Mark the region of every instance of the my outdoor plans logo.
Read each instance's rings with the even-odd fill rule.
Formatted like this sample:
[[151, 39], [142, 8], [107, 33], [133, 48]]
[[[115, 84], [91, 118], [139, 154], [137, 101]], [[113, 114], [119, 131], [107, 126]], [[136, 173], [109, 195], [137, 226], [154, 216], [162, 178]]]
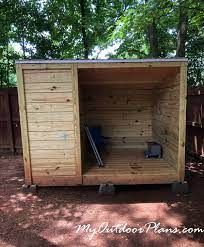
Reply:
[[125, 233], [132, 234], [140, 233], [138, 234], [152, 232], [156, 234], [168, 233], [173, 234], [181, 234], [200, 233], [204, 233], [204, 229], [198, 228], [187, 228], [185, 227], [181, 229], [177, 228], [178, 227], [173, 228], [169, 228], [161, 227], [161, 223], [159, 222], [149, 222], [144, 225], [145, 226], [139, 227], [129, 227], [127, 223], [112, 225], [112, 226], [107, 222], [103, 222], [96, 228], [92, 227], [91, 224], [87, 224], [79, 225], [75, 226], [76, 230], [76, 233], [87, 233], [90, 240], [97, 234], [109, 233], [114, 234], [121, 234]]

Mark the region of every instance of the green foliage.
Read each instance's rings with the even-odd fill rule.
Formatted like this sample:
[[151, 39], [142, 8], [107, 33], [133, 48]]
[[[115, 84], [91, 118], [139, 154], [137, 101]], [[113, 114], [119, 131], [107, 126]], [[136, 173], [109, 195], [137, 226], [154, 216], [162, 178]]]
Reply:
[[204, 10], [203, 12], [204, 6], [204, 2], [202, 1], [192, 1], [190, 8], [191, 19], [190, 19], [188, 35], [187, 50], [187, 56], [189, 60], [188, 73], [188, 84], [193, 86], [197, 86], [200, 85], [204, 86]]
[[149, 42], [147, 38], [147, 26], [155, 20], [157, 27], [158, 40], [160, 51], [160, 57], [168, 57], [171, 53], [175, 46], [175, 34], [173, 22], [174, 17], [171, 12], [172, 5], [171, 1], [165, 1], [151, 0], [147, 2], [145, 1], [138, 1], [129, 8], [124, 13], [119, 20], [116, 28], [111, 38], [113, 39], [117, 39], [121, 44], [117, 52], [116, 56], [129, 57], [129, 58], [133, 57], [142, 58], [148, 57], [150, 52]]
[[[115, 43], [119, 46], [117, 50], [109, 54], [109, 57], [120, 58], [146, 58], [151, 56], [154, 50], [154, 57], [170, 57], [175, 56], [178, 45], [179, 22], [182, 13], [187, 15], [188, 22], [187, 35], [185, 42], [186, 55], [189, 59], [188, 81], [189, 85], [200, 85], [204, 83], [204, 63], [203, 59], [204, 49], [204, 4], [203, 0], [112, 0], [49, 0], [45, 1], [37, 0], [0, 0], [0, 23], [1, 27], [0, 38], [0, 87], [15, 85], [15, 75], [14, 60], [21, 58], [31, 59], [68, 58], [97, 58], [99, 53]], [[16, 44], [21, 47], [21, 51], [15, 50]]]

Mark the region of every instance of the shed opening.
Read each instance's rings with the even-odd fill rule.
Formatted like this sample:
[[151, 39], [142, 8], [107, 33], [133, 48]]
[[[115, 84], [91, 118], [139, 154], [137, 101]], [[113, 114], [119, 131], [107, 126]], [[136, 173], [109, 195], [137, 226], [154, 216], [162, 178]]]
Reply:
[[[161, 183], [173, 182], [177, 178], [178, 162], [179, 120], [180, 71], [180, 67], [146, 67], [126, 68], [86, 68], [78, 69], [79, 97], [81, 136], [83, 184], [95, 184], [97, 179], [98, 183], [112, 182], [120, 184], [143, 183], [153, 183], [158, 180]], [[95, 159], [91, 153], [84, 130], [84, 123], [91, 127], [97, 127], [101, 129], [101, 134], [104, 140], [104, 148], [100, 151], [105, 167], [98, 168]], [[163, 153], [162, 158], [145, 158], [145, 152], [148, 142], [158, 142], [162, 147]]]

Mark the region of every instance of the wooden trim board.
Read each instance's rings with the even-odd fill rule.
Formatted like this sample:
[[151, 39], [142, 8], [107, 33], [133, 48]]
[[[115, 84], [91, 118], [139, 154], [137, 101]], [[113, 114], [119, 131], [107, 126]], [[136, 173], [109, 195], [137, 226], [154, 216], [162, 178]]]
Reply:
[[[40, 64], [32, 63], [22, 63], [22, 64], [20, 63], [23, 69], [28, 70], [26, 69], [31, 70], [37, 70], [42, 69], [46, 70], [49, 69], [47, 70], [55, 69], [59, 70], [62, 69], [62, 70], [66, 69], [71, 70], [72, 66], [72, 64], [60, 63], [61, 64], [55, 63], [48, 63], [44, 62], [46, 63], [38, 63]], [[17, 64], [15, 65], [18, 65], [18, 63]]]
[[23, 70], [21, 65], [19, 64], [17, 64], [17, 70], [18, 92], [19, 105], [20, 119], [21, 131], [22, 141], [23, 153], [24, 165], [25, 179], [25, 183], [29, 185], [32, 184], [32, 173], [31, 169], [30, 150], [30, 146], [28, 132], [28, 128], [27, 115], [26, 106], [25, 91], [24, 87]]
[[179, 59], [134, 59], [130, 60], [126, 59], [111, 60], [20, 60], [16, 61], [16, 64], [21, 64], [23, 69], [56, 69], [72, 67], [72, 65], [76, 65], [79, 68], [118, 68], [123, 67], [123, 68], [127, 67], [131, 68], [132, 67], [180, 67], [182, 63], [183, 64], [187, 64], [187, 59], [183, 58]]
[[178, 153], [178, 171], [180, 183], [184, 181], [185, 171], [185, 149], [186, 129], [186, 109], [187, 89], [187, 66], [183, 64], [180, 69], [180, 90], [179, 109], [179, 134]]
[[141, 176], [142, 175], [125, 175], [121, 174], [120, 176], [118, 175], [111, 175], [113, 176], [107, 175], [99, 176], [95, 175], [89, 176], [91, 175], [83, 175], [83, 185], [99, 185], [103, 183], [111, 183], [117, 185], [128, 185], [147, 184], [170, 184], [175, 182], [179, 180], [178, 179], [176, 175], [145, 175], [145, 174]]
[[[77, 67], [76, 65], [72, 65], [73, 84], [73, 110], [75, 115], [74, 118], [75, 137], [76, 139], [76, 166], [77, 175], [80, 176], [82, 175], [81, 155], [81, 146], [80, 127], [80, 122], [79, 103], [79, 98], [78, 79], [78, 74]], [[81, 179], [82, 181], [82, 178]]]

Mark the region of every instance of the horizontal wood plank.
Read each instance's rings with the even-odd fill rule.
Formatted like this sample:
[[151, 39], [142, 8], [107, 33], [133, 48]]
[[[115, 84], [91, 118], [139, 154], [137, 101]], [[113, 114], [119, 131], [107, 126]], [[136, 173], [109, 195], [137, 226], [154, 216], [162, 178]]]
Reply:
[[25, 86], [25, 91], [28, 93], [42, 93], [46, 92], [53, 93], [68, 92], [72, 92], [73, 88], [72, 84], [70, 81], [69, 83], [67, 82], [61, 83], [57, 82], [53, 82], [51, 83], [27, 83]]
[[54, 175], [56, 176], [48, 175], [36, 174], [36, 175], [34, 174], [33, 178], [33, 182], [36, 184], [40, 186], [59, 186], [82, 185], [82, 178], [81, 176], [77, 176], [65, 175], [60, 176]]
[[33, 167], [38, 168], [42, 167], [44, 168], [46, 167], [61, 166], [59, 167], [63, 166], [68, 167], [66, 166], [71, 167], [75, 167], [75, 157], [73, 156], [68, 157], [70, 158], [51, 158], [47, 157], [47, 159], [43, 158], [34, 158], [32, 159], [32, 163]]
[[50, 131], [70, 131], [74, 130], [74, 125], [73, 121], [61, 122], [57, 120], [58, 121], [47, 121], [47, 120], [43, 122], [38, 120], [34, 122], [28, 122], [28, 127], [29, 131], [33, 132], [34, 131], [36, 132], [41, 131], [45, 131], [43, 132]]
[[31, 141], [34, 140], [38, 140], [47, 141], [52, 140], [50, 141], [57, 140], [65, 140], [71, 138], [69, 139], [74, 139], [75, 137], [74, 131], [69, 131], [69, 130], [67, 131], [54, 131], [38, 132], [29, 132], [29, 138]]
[[72, 75], [70, 71], [66, 70], [31, 70], [27, 69], [29, 70], [24, 70], [24, 78], [25, 84], [30, 83], [44, 83], [61, 82], [59, 83], [66, 82], [71, 82], [72, 80]]
[[44, 167], [36, 168], [35, 165], [32, 169], [33, 176], [62, 176], [66, 174], [66, 176], [69, 175], [76, 175], [75, 167], [61, 167], [58, 165], [48, 168], [42, 168]]
[[123, 174], [116, 176], [115, 174], [113, 175], [102, 175], [104, 176], [96, 175], [92, 175], [94, 176], [88, 175], [83, 175], [83, 185], [99, 185], [103, 183], [111, 183], [117, 185], [125, 185], [144, 184], [170, 184], [176, 182], [174, 181], [178, 181], [178, 178], [176, 174], [169, 174], [167, 175], [165, 174], [161, 176], [162, 175], [145, 175], [137, 174], [139, 175], [133, 174], [129, 175]]
[[73, 103], [71, 100], [70, 102], [62, 103], [44, 103], [40, 102], [36, 103], [27, 103], [27, 112], [30, 113], [34, 113], [38, 112], [47, 113], [49, 112], [51, 114], [55, 112], [72, 112], [73, 110]]
[[63, 103], [67, 102], [68, 103], [72, 101], [73, 97], [72, 93], [70, 92], [66, 92], [64, 93], [26, 93], [26, 99], [27, 103], [37, 102], [48, 103]]
[[63, 159], [67, 160], [71, 160], [73, 161], [75, 159], [75, 155], [74, 151], [76, 150], [72, 149], [67, 149], [57, 150], [59, 149], [53, 150], [48, 150], [50, 149], [45, 150], [35, 149], [36, 150], [32, 150], [31, 157], [32, 160], [43, 160], [41, 161], [48, 159], [59, 159], [59, 160]]
[[43, 113], [39, 112], [41, 113], [29, 113], [27, 114], [28, 120], [29, 123], [38, 122], [56, 122], [58, 121], [65, 122], [65, 127], [67, 122], [73, 121], [74, 117], [72, 112], [59, 112], [47, 113]]
[[75, 141], [72, 139], [68, 139], [64, 140], [50, 141], [30, 141], [30, 151], [38, 149], [44, 150], [57, 150], [74, 149], [75, 147]]

